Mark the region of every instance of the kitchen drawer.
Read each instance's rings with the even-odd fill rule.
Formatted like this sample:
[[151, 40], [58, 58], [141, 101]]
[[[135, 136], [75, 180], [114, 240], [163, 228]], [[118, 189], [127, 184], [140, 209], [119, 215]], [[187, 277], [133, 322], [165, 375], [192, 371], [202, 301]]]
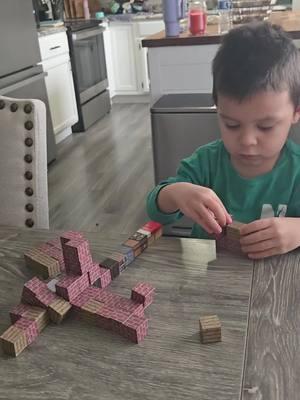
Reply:
[[136, 22], [136, 36], [139, 37], [143, 37], [151, 35], [159, 32], [165, 29], [165, 26], [163, 20], [154, 20], [152, 21], [146, 21]]
[[67, 36], [66, 32], [61, 32], [57, 33], [39, 37], [39, 41], [42, 61], [44, 61], [50, 58], [67, 53], [69, 53], [69, 49]]

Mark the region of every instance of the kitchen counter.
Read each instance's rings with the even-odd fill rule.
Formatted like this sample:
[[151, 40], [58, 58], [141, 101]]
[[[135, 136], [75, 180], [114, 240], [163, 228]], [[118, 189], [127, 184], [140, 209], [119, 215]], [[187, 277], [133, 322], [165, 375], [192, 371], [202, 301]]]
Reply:
[[152, 13], [140, 12], [142, 13], [130, 14], [115, 14], [107, 15], [106, 18], [109, 22], [128, 22], [141, 21], [158, 20], [162, 20], [163, 18], [163, 14], [161, 13]]
[[[196, 36], [192, 36], [189, 32], [185, 32], [176, 37], [165, 37], [165, 32], [163, 31], [157, 34], [148, 37], [142, 41], [143, 47], [147, 47], [178, 46], [203, 45], [212, 44], [220, 44], [222, 36], [218, 33], [218, 24], [215, 25], [208, 25], [205, 34]], [[274, 11], [271, 15], [269, 21], [279, 25], [290, 34], [293, 39], [300, 39], [300, 11], [296, 12], [290, 11]]]
[[[142, 47], [148, 47], [148, 57], [149, 73], [151, 84], [150, 91], [151, 105], [163, 95], [170, 93], [212, 93], [212, 74], [211, 72], [212, 62], [219, 48], [222, 37], [218, 32], [218, 24], [208, 24], [206, 34], [199, 36], [192, 36], [187, 32], [182, 33], [179, 37], [169, 38], [165, 38], [165, 31], [146, 37], [142, 42]], [[269, 21], [279, 25], [290, 34], [293, 39], [296, 46], [300, 48], [300, 12], [284, 11], [274, 11], [271, 15]]]
[[62, 26], [52, 27], [42, 27], [38, 29], [38, 36], [40, 37], [55, 34], [61, 32], [65, 32], [66, 30], [66, 28], [63, 24]]

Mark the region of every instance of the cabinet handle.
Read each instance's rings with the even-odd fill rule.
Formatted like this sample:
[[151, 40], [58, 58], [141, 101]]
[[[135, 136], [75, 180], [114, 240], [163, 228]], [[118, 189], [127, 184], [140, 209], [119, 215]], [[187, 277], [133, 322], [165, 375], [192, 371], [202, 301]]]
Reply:
[[62, 46], [53, 46], [55, 47], [51, 47], [50, 50], [54, 50], [59, 48]]

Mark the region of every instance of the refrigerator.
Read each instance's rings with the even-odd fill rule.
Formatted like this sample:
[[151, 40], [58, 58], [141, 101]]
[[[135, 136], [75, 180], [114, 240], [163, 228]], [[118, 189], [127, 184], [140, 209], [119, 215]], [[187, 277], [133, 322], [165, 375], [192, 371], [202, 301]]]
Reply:
[[38, 36], [32, 0], [0, 0], [0, 39], [0, 95], [17, 98], [25, 98], [40, 99], [45, 103], [47, 112], [47, 158], [48, 164], [56, 159], [56, 148], [53, 127], [50, 112], [47, 93], [44, 79], [46, 74], [43, 70], [42, 66], [37, 64], [41, 61], [39, 46]]
[[[175, 176], [180, 160], [192, 154], [198, 147], [220, 138], [220, 134], [217, 117], [216, 109], [211, 95], [206, 93], [193, 93], [189, 94], [168, 94], [163, 96], [151, 107], [152, 140], [155, 184], [170, 176]], [[184, 217], [173, 224], [164, 227], [164, 234], [172, 236], [190, 237], [193, 223], [190, 219]], [[291, 139], [300, 145], [300, 123], [292, 126], [290, 134]]]

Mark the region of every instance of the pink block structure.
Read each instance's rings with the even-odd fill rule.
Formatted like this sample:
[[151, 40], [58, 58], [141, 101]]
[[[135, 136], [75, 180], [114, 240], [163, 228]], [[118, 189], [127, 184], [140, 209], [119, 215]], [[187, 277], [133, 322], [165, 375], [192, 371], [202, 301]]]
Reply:
[[148, 332], [148, 319], [143, 318], [135, 315], [133, 315], [123, 324], [123, 328], [120, 334], [133, 342], [138, 343], [140, 343], [146, 336]]
[[61, 272], [64, 272], [65, 270], [65, 265], [62, 249], [60, 249], [47, 243], [45, 243], [38, 247], [38, 251], [39, 250], [58, 261], [59, 263], [60, 268]]
[[29, 344], [30, 344], [35, 340], [39, 333], [38, 328], [37, 322], [32, 320], [30, 320], [22, 317], [16, 321], [14, 325], [16, 327], [23, 330], [25, 333], [28, 345]]
[[54, 247], [62, 251], [62, 247], [60, 238], [56, 238], [51, 240], [50, 240], [46, 242], [46, 244], [52, 247]]
[[23, 303], [27, 303], [34, 306], [38, 306], [43, 308], [47, 308], [50, 304], [52, 302], [57, 299], [57, 296], [48, 288], [46, 283], [40, 280], [36, 277], [34, 277], [24, 285], [21, 300]]
[[68, 275], [64, 276], [61, 278], [59, 280], [56, 284], [56, 293], [60, 296], [64, 298], [66, 300], [71, 302], [90, 285], [88, 274], [87, 273], [83, 275]]
[[104, 288], [108, 286], [111, 282], [111, 275], [110, 270], [107, 269], [102, 267], [97, 263], [93, 263], [93, 266], [88, 270], [89, 280], [91, 285], [95, 284], [97, 287]]
[[27, 304], [21, 303], [16, 306], [10, 311], [10, 317], [12, 324], [13, 324], [23, 316], [27, 311], [31, 310], [31, 306]]
[[61, 243], [68, 242], [66, 241], [77, 239], [84, 239], [83, 235], [80, 232], [76, 231], [65, 231], [60, 237], [60, 238]]
[[148, 307], [153, 301], [155, 288], [149, 284], [141, 282], [136, 285], [132, 290], [131, 295], [131, 299], [139, 303], [143, 304], [144, 308]]
[[73, 239], [73, 240], [62, 242], [62, 247], [65, 264], [67, 274], [81, 275], [86, 274], [89, 270], [89, 269], [93, 267], [93, 262], [90, 250], [88, 241], [81, 239]]

